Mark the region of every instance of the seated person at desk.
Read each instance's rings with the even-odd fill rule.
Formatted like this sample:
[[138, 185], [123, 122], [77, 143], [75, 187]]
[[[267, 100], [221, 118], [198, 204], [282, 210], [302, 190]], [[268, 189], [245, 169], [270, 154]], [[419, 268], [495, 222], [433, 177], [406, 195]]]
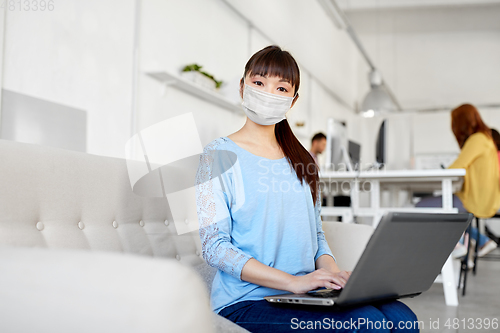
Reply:
[[[477, 109], [473, 105], [465, 104], [453, 110], [451, 114], [452, 122], [452, 130], [461, 149], [459, 156], [448, 168], [466, 168], [462, 190], [453, 195], [453, 206], [461, 212], [469, 212], [480, 218], [489, 218], [495, 215], [500, 206], [499, 165], [497, 149], [493, 141], [491, 131], [484, 123]], [[478, 256], [482, 257], [497, 247], [497, 243], [480, 233]], [[441, 207], [441, 197], [428, 197], [421, 200], [416, 207]], [[471, 230], [471, 238], [476, 240], [478, 230], [474, 226]], [[456, 252], [464, 252], [462, 248], [458, 247]]]
[[319, 168], [318, 158], [317, 160], [317, 155], [321, 154], [325, 149], [327, 144], [326, 137], [323, 133], [319, 132], [319, 133], [315, 134], [312, 139], [311, 142], [311, 147], [309, 151], [309, 152], [318, 166]]

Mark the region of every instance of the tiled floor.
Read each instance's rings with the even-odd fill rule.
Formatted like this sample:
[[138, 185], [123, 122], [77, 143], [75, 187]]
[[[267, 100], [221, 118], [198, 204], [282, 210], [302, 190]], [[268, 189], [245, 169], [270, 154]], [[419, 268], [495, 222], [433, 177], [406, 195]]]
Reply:
[[[416, 313], [420, 321], [423, 321], [423, 329], [421, 326], [421, 332], [452, 332], [456, 333], [473, 332], [500, 332], [500, 261], [479, 260], [477, 273], [475, 276], [469, 271], [467, 283], [466, 295], [462, 297], [460, 289], [459, 294], [459, 307], [450, 307], [445, 305], [442, 283], [434, 283], [428, 291], [415, 298], [402, 300], [405, 303]], [[486, 323], [486, 317], [491, 323], [494, 318], [499, 327], [495, 329], [490, 326], [489, 329], [484, 328], [479, 328], [478, 322]], [[500, 257], [500, 250], [496, 249], [492, 254]], [[453, 319], [460, 328], [453, 329]], [[467, 328], [471, 322], [470, 318], [474, 319], [474, 324]], [[430, 322], [432, 321], [436, 328], [430, 328]], [[451, 325], [449, 328], [445, 325], [448, 320]]]

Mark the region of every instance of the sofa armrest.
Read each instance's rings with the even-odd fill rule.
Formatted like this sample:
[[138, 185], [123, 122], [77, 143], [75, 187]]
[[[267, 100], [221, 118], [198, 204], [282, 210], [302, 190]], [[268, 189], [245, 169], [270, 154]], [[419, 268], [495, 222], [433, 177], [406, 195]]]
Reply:
[[210, 308], [208, 294], [202, 281], [194, 270], [175, 261], [128, 254], [77, 250], [59, 250], [36, 248], [14, 248], [2, 247], [0, 251], [0, 310], [2, 317], [0, 324], [0, 332], [62, 332], [214, 332], [213, 313]]
[[322, 228], [325, 234], [325, 237], [333, 254], [337, 260], [337, 264], [341, 270], [352, 271], [362, 254], [374, 230], [373, 227], [367, 225], [347, 223], [324, 221], [322, 224]]

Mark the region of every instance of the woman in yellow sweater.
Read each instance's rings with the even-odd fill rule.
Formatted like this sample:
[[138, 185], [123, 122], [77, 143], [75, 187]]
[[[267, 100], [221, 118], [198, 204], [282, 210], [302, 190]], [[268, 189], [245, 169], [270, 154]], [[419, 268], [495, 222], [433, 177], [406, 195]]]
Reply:
[[[454, 206], [463, 212], [467, 211], [479, 218], [488, 218], [494, 216], [500, 207], [499, 164], [497, 150], [492, 138], [491, 131], [484, 123], [477, 109], [473, 105], [463, 104], [451, 112], [452, 130], [461, 149], [459, 156], [448, 168], [466, 168], [462, 190], [454, 194]], [[480, 233], [478, 256], [483, 256], [497, 247], [496, 243]], [[418, 203], [416, 207], [429, 207], [438, 206], [440, 202], [433, 198], [425, 198]], [[472, 239], [476, 239], [478, 230], [472, 227], [471, 234]]]

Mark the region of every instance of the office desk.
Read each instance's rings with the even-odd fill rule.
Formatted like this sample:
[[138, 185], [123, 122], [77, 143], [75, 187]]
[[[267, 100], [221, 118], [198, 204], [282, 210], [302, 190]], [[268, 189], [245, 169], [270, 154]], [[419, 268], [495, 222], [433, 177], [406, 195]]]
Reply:
[[[322, 208], [321, 216], [343, 216], [343, 222], [351, 223], [354, 216], [364, 216], [373, 217], [373, 225], [375, 229], [383, 215], [387, 211], [441, 213], [458, 213], [457, 209], [453, 207], [453, 191], [460, 189], [466, 169], [439, 169], [437, 170], [382, 170], [359, 172], [352, 171], [342, 172], [320, 172], [320, 186], [324, 186], [324, 192], [328, 192], [327, 197], [327, 206]], [[411, 191], [421, 191], [432, 192], [436, 190], [442, 190], [442, 207], [433, 208], [399, 207], [399, 194], [400, 190]], [[454, 273], [451, 255], [443, 266], [441, 273], [446, 301], [446, 305], [457, 306], [458, 302], [456, 284], [457, 278]], [[338, 192], [344, 190], [349, 190], [351, 199], [351, 207], [333, 207], [333, 192]], [[381, 192], [388, 189], [391, 193], [391, 204], [387, 207], [381, 207], [380, 202]], [[370, 192], [370, 207], [360, 207], [360, 192]]]
[[[374, 218], [372, 226], [376, 227], [382, 215], [388, 211], [420, 212], [451, 213], [457, 212], [457, 209], [453, 208], [453, 191], [459, 189], [466, 169], [440, 169], [438, 170], [400, 170], [356, 172], [320, 172], [320, 182], [327, 192], [331, 192], [327, 196], [327, 206], [322, 208], [322, 216], [344, 216], [343, 222], [352, 222], [354, 216], [369, 216]], [[432, 192], [436, 190], [441, 190], [443, 196], [442, 207], [434, 208], [416, 208], [400, 207], [397, 195], [399, 190]], [[333, 207], [332, 197], [334, 190], [343, 190], [350, 190], [351, 202], [351, 207]], [[380, 195], [383, 190], [390, 190], [392, 196], [391, 205], [387, 207], [380, 207]], [[370, 207], [359, 207], [359, 196], [361, 192], [368, 192], [370, 196]]]

